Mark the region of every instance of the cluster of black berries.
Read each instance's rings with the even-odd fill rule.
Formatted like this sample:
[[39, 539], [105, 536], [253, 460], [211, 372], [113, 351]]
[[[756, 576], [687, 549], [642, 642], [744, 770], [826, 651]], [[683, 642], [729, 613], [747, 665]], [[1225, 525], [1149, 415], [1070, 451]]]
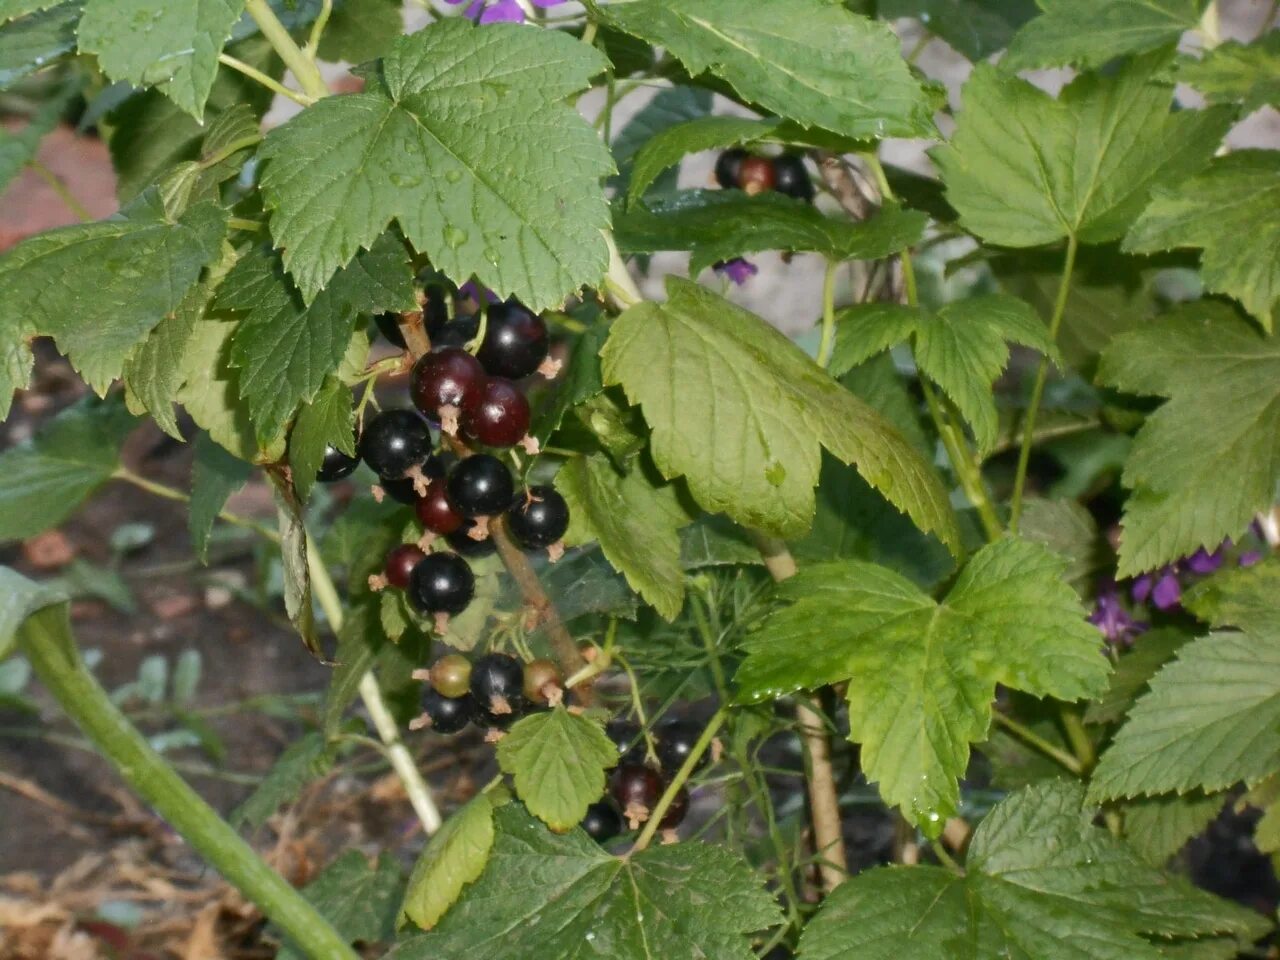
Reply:
[[[548, 331], [542, 319], [513, 301], [488, 305], [484, 335], [475, 356], [461, 347], [477, 336], [480, 322], [471, 316], [449, 320], [441, 296], [429, 287], [423, 303], [424, 327], [435, 336], [432, 351], [419, 359], [412, 372], [411, 396], [416, 409], [384, 410], [365, 424], [359, 443], [359, 458], [351, 458], [329, 447], [317, 478], [327, 482], [348, 476], [362, 459], [381, 479], [374, 492], [413, 506], [425, 533], [419, 543], [399, 545], [387, 555], [382, 573], [369, 578], [374, 590], [391, 586], [405, 591], [415, 610], [435, 617], [437, 629], [443, 633], [449, 616], [463, 612], [474, 595], [474, 575], [462, 555], [477, 556], [494, 550], [488, 523], [505, 513], [511, 535], [524, 549], [546, 549], [553, 560], [559, 557], [569, 518], [567, 503], [552, 487], [538, 484], [517, 492], [508, 466], [491, 453], [474, 453], [460, 441], [453, 444], [458, 453], [435, 452], [430, 420], [451, 438], [460, 433], [477, 446], [503, 449], [520, 443], [529, 453], [537, 453], [537, 443], [528, 434], [531, 407], [515, 381], [538, 372], [553, 378], [559, 366], [548, 358]], [[378, 318], [386, 337], [401, 345], [405, 342], [395, 321]], [[452, 552], [426, 552], [437, 535], [445, 538]]]
[[508, 655], [493, 652], [480, 657], [473, 664], [464, 654], [452, 653], [437, 659], [429, 669], [415, 671], [413, 677], [425, 682], [422, 699], [423, 714], [409, 724], [412, 729], [429, 728], [441, 734], [455, 734], [471, 723], [491, 731], [503, 731], [525, 713], [559, 704], [564, 698], [564, 679], [557, 665], [549, 660], [539, 659], [524, 663]]
[[772, 158], [751, 154], [739, 147], [724, 151], [717, 159], [715, 170], [715, 180], [724, 189], [740, 189], [752, 196], [772, 190], [787, 196], [811, 202], [815, 194], [814, 186], [801, 156], [794, 153], [785, 153]]

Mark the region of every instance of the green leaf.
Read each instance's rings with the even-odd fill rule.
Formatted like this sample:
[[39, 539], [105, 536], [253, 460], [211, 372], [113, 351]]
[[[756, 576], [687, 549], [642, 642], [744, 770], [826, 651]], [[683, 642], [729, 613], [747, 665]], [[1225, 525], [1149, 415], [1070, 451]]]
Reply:
[[1178, 629], [1160, 628], [1143, 634], [1139, 643], [1121, 657], [1112, 673], [1108, 690], [1102, 697], [1087, 708], [1084, 719], [1086, 723], [1095, 724], [1113, 723], [1122, 719], [1140, 693], [1145, 691], [1152, 677], [1167, 663], [1172, 660], [1180, 648], [1192, 638]]
[[1236, 297], [1267, 331], [1272, 331], [1274, 310], [1280, 295], [1280, 154], [1273, 150], [1244, 150], [1214, 160], [1208, 170], [1172, 188], [1157, 190], [1152, 201], [1125, 239], [1125, 250], [1147, 253], [1176, 248], [1202, 248], [1202, 276], [1207, 289]]
[[648, 209], [638, 208], [615, 216], [615, 238], [622, 253], [634, 253], [681, 249], [693, 252], [689, 271], [693, 275], [719, 261], [764, 250], [818, 252], [832, 259], [880, 259], [916, 243], [921, 237], [928, 219], [925, 214], [889, 205], [865, 222], [823, 216], [813, 206], [773, 193], [750, 197], [738, 191], [687, 191]]
[[1131, 801], [1124, 806], [1124, 835], [1129, 844], [1150, 864], [1159, 867], [1180, 851], [1190, 839], [1199, 834], [1217, 817], [1227, 798], [1222, 794], [1205, 795], [1199, 792], [1182, 796], [1171, 794]]
[[878, 868], [856, 875], [831, 894], [803, 932], [799, 954], [807, 960], [965, 960], [1000, 957], [1046, 960], [1160, 960], [1166, 953], [1146, 937], [1197, 937], [1218, 932], [1252, 938], [1268, 929], [1264, 917], [1194, 888], [1187, 880], [1163, 874], [1141, 861], [1125, 844], [1093, 824], [1095, 810], [1082, 807], [1082, 788], [1069, 783], [1044, 783], [1005, 798], [979, 825], [970, 847], [963, 876], [932, 866]]
[[172, 314], [164, 318], [126, 360], [121, 375], [125, 382], [130, 409], [139, 414], [148, 413], [165, 433], [179, 440], [183, 440], [174, 409], [183, 385], [187, 350], [212, 294], [211, 286], [204, 281], [191, 288]]
[[1100, 534], [1095, 519], [1083, 505], [1073, 500], [1053, 500], [1029, 496], [1025, 501], [1019, 532], [1026, 539], [1041, 543], [1072, 561], [1063, 577], [1083, 594], [1099, 572], [1105, 569], [1110, 561], [1110, 552]]
[[246, 825], [252, 829], [260, 828], [284, 804], [296, 798], [305, 786], [325, 774], [333, 765], [335, 755], [320, 732], [308, 732], [290, 744], [252, 794], [233, 810], [228, 819], [234, 826]]
[[903, 17], [915, 17], [930, 31], [970, 60], [976, 62], [984, 59], [1007, 46], [1016, 29], [1039, 12], [1034, 0], [879, 0], [877, 14], [887, 20]]
[[308, 557], [309, 543], [301, 508], [292, 491], [283, 486], [283, 481], [278, 481], [275, 490], [282, 565], [283, 597], [287, 614], [309, 652], [318, 659], [323, 658], [315, 627]]
[[1274, 599], [1280, 595], [1280, 562], [1272, 559], [1250, 567], [1222, 570], [1210, 578], [1199, 582], [1189, 589], [1184, 597], [1184, 604], [1200, 618], [1217, 626], [1234, 626], [1245, 629], [1263, 627], [1280, 633], [1280, 611]]
[[[61, 591], [28, 579], [10, 568], [0, 566], [0, 661], [5, 660], [15, 647], [18, 628], [33, 613], [48, 606], [66, 601], [66, 595]], [[0, 690], [0, 697], [5, 693], [20, 691]]]
[[601, 54], [567, 34], [496, 23], [479, 29], [462, 19], [441, 21], [396, 42], [376, 70], [369, 71], [363, 93], [325, 98], [271, 133], [264, 144], [263, 194], [271, 213], [271, 232], [305, 301], [310, 303], [357, 251], [372, 244], [395, 218], [416, 250], [428, 254], [434, 266], [458, 282], [472, 276], [502, 296], [515, 296], [535, 311], [557, 305], [581, 285], [599, 282], [608, 260], [601, 232], [609, 221], [599, 180], [613, 171], [609, 154], [589, 124], [563, 102], [604, 67]]
[[957, 781], [967, 768], [970, 744], [985, 739], [991, 720], [991, 705], [997, 684], [1036, 695], [1076, 700], [1097, 695], [1105, 688], [1109, 665], [1099, 653], [1099, 634], [1087, 621], [1077, 596], [1061, 577], [1068, 563], [1037, 543], [1004, 538], [973, 554], [941, 604], [895, 572], [871, 564], [851, 561], [809, 567], [779, 586], [780, 596], [790, 604], [766, 620], [743, 644], [748, 656], [736, 675], [740, 700], [756, 701], [848, 680], [850, 739], [861, 744], [861, 765], [869, 780], [877, 781], [882, 797], [933, 836], [959, 803]]
[[200, 120], [218, 68], [218, 58], [244, 8], [244, 0], [87, 0], [77, 29], [80, 51], [96, 54], [100, 67], [112, 80], [127, 82], [135, 86], [156, 86], [196, 120]]
[[605, 789], [605, 771], [618, 763], [618, 751], [598, 722], [558, 706], [549, 711], [532, 714], [516, 722], [498, 744], [497, 760], [503, 772], [513, 776], [516, 793], [529, 811], [556, 832], [568, 831], [582, 821], [590, 804], [600, 799]]
[[603, 390], [598, 353], [608, 335], [608, 325], [601, 323], [588, 328], [570, 347], [571, 353], [565, 360], [565, 369], [557, 378], [556, 385], [550, 396], [535, 412], [530, 434], [546, 445], [553, 433], [559, 428], [566, 413], [573, 407], [599, 394]]
[[0, 24], [36, 12], [48, 9], [59, 4], [62, 0], [0, 0]]
[[253, 467], [248, 463], [231, 455], [205, 433], [201, 433], [195, 443], [195, 456], [192, 472], [192, 488], [189, 517], [189, 526], [195, 553], [202, 563], [207, 563], [209, 539], [214, 523], [229, 497], [243, 486], [253, 474]]
[[601, 358], [605, 382], [622, 385], [632, 403], [639, 404], [652, 431], [651, 451], [658, 467], [667, 478], [684, 475], [695, 498], [708, 512], [723, 512], [738, 522], [784, 536], [803, 533], [811, 521], [822, 445], [843, 462], [854, 463], [863, 477], [926, 531], [934, 531], [953, 549], [959, 537], [954, 514], [932, 467], [884, 418], [840, 386], [790, 341], [753, 314], [688, 281], [671, 276], [667, 283], [670, 298], [666, 304], [643, 303], [631, 308], [615, 322]]
[[403, 4], [397, 0], [340, 0], [335, 5], [322, 37], [318, 52], [321, 59], [332, 62], [341, 61], [360, 63], [374, 58], [385, 52], [404, 32], [402, 13]]
[[[661, 90], [617, 132], [610, 147], [619, 170], [618, 180], [624, 185], [629, 178], [636, 154], [651, 139], [665, 129], [682, 122], [706, 116], [711, 112], [713, 95], [709, 90], [686, 86], [677, 86]], [[657, 178], [652, 193], [668, 194], [675, 192], [677, 184], [676, 170], [668, 170]]]
[[59, 61], [73, 52], [76, 46], [76, 26], [80, 17], [82, 4], [79, 0], [57, 4], [40, 4], [48, 8], [0, 25], [0, 90], [5, 90], [29, 76]]
[[570, 545], [598, 541], [607, 559], [628, 581], [635, 590], [667, 620], [673, 620], [683, 607], [684, 585], [679, 530], [692, 520], [680, 503], [676, 485], [655, 482], [638, 463], [625, 475], [616, 470], [606, 456], [596, 455], [569, 460], [558, 473], [554, 484], [569, 504], [570, 526], [565, 539]]
[[4, 192], [10, 183], [36, 155], [41, 141], [59, 122], [67, 106], [78, 92], [74, 85], [68, 84], [42, 103], [21, 130], [12, 131], [0, 126], [0, 195]]
[[366, 252], [359, 253], [308, 306], [292, 284], [277, 256], [257, 248], [239, 261], [219, 289], [215, 305], [221, 309], [244, 312], [244, 318], [235, 335], [229, 360], [239, 373], [239, 388], [262, 444], [281, 433], [300, 403], [311, 403], [329, 375], [337, 369], [350, 344], [358, 315], [389, 310], [407, 310], [415, 308], [412, 271], [404, 247], [392, 234], [385, 234]]
[[[348, 850], [331, 863], [301, 892], [349, 943], [375, 943], [391, 939], [394, 935], [397, 912], [403, 887], [399, 865], [391, 854], [383, 852], [371, 866], [365, 855], [356, 850]], [[287, 942], [277, 955], [277, 960], [302, 960], [304, 955]]]
[[306, 501], [316, 481], [316, 475], [322, 464], [326, 448], [331, 445], [351, 456], [355, 455], [353, 399], [351, 389], [338, 378], [330, 376], [312, 401], [301, 408], [289, 439], [289, 458], [294, 487], [300, 500]]
[[431, 930], [458, 899], [465, 887], [479, 877], [487, 864], [495, 839], [493, 819], [495, 803], [489, 791], [479, 794], [450, 817], [430, 840], [416, 863], [409, 881], [401, 911], [405, 916], [423, 930]]
[[760, 120], [728, 116], [706, 116], [667, 127], [650, 138], [635, 154], [627, 191], [628, 203], [634, 204], [663, 171], [679, 163], [686, 154], [738, 145], [766, 136], [778, 127], [778, 121]]
[[1270, 508], [1280, 476], [1280, 461], [1274, 444], [1280, 425], [1280, 340], [1265, 337], [1223, 305], [1200, 301], [1162, 319], [1159, 325], [1118, 336], [1104, 355], [1098, 380], [1134, 394], [1166, 396], [1169, 400], [1148, 418], [1136, 438], [1122, 478], [1132, 493], [1126, 501], [1117, 575], [1125, 577], [1163, 565], [1202, 547], [1212, 550], [1226, 538], [1239, 536], [1258, 512]]
[[1074, 235], [1085, 244], [1119, 239], [1145, 206], [1153, 188], [1178, 181], [1202, 168], [1209, 161], [1234, 118], [1230, 108], [1170, 112], [1173, 86], [1155, 80], [1162, 61], [1145, 57], [1108, 76], [1085, 74], [1068, 85], [1056, 100], [1027, 82], [984, 64], [977, 67], [963, 89], [964, 106], [951, 142], [930, 152], [941, 172], [947, 198], [960, 215], [962, 226], [991, 243], [1018, 248], [1046, 244]]
[[1177, 42], [1183, 33], [1196, 27], [1208, 0], [1038, 0], [1044, 12], [1025, 25], [1012, 40], [1001, 67], [1007, 70], [1019, 70], [1034, 67], [1075, 65], [1088, 68], [1099, 67], [1120, 56], [1141, 53]]
[[738, 0], [630, 0], [598, 8], [601, 16], [612, 25], [667, 50], [695, 76], [708, 71], [727, 82], [745, 100], [807, 127], [819, 127], [851, 138], [936, 136], [930, 100], [901, 57], [900, 43], [886, 25], [852, 13], [840, 5], [819, 0], [757, 0], [746, 5]]
[[680, 538], [680, 566], [686, 571], [703, 569], [709, 567], [736, 565], [759, 565], [763, 562], [759, 552], [742, 529], [724, 517], [704, 515], [681, 531]]
[[1031, 347], [1059, 363], [1058, 353], [1042, 321], [1026, 303], [1008, 295], [997, 294], [974, 297], [948, 304], [936, 313], [894, 304], [867, 304], [846, 308], [838, 316], [837, 338], [830, 369], [837, 376], [893, 345], [914, 337], [914, 357], [919, 368], [945, 392], [972, 428], [980, 454], [993, 450], [998, 438], [998, 418], [992, 387], [1009, 362], [1008, 342]]
[[778, 923], [778, 908], [753, 871], [728, 850], [695, 842], [652, 847], [625, 859], [612, 856], [578, 829], [560, 837], [548, 831], [518, 804], [510, 803], [495, 812], [496, 837], [486, 870], [444, 917], [435, 931], [402, 941], [386, 956], [391, 960], [525, 960], [532, 956], [570, 960], [589, 960], [607, 955], [612, 960], [650, 960], [657, 957], [703, 957], [718, 960], [752, 960], [749, 934]]
[[75, 404], [50, 421], [31, 441], [11, 447], [0, 454], [0, 542], [27, 537], [56, 526], [77, 509], [99, 486], [109, 480], [119, 465], [119, 451], [125, 437], [137, 424], [119, 402], [87, 400]]
[[1265, 105], [1280, 106], [1280, 32], [1272, 30], [1255, 42], [1247, 45], [1229, 41], [1209, 50], [1201, 60], [1181, 63], [1177, 75], [1178, 79], [1194, 87], [1213, 103], [1242, 102], [1242, 113], [1249, 114]]

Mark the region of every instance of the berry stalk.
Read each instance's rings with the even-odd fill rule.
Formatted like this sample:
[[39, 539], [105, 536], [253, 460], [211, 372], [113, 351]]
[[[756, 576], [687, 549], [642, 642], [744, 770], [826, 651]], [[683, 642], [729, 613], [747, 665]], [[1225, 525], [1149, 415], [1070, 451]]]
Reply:
[[314, 99], [320, 99], [328, 96], [330, 92], [315, 62], [299, 48], [266, 0], [246, 0], [245, 10], [257, 25], [264, 38], [268, 41], [297, 79], [305, 94]]

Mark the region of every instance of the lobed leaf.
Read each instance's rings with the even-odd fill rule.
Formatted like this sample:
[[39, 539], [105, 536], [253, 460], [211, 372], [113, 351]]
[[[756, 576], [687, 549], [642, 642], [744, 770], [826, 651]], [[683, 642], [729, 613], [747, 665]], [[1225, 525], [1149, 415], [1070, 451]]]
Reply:
[[1183, 33], [1196, 27], [1208, 0], [1037, 0], [1044, 12], [1030, 21], [1015, 35], [1001, 64], [1003, 69], [1018, 70], [1033, 67], [1074, 65], [1093, 69], [1123, 55], [1138, 54], [1177, 42]]
[[1248, 45], [1227, 41], [1206, 52], [1201, 60], [1183, 62], [1177, 72], [1178, 79], [1194, 87], [1213, 103], [1242, 103], [1242, 113], [1249, 114], [1266, 105], [1280, 106], [1280, 32], [1273, 30]]

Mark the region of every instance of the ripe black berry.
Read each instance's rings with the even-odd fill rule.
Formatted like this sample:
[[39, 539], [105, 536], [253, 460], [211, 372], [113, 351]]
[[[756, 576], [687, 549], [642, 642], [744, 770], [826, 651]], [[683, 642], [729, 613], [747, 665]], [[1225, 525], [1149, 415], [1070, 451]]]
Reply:
[[657, 772], [644, 764], [622, 764], [614, 771], [610, 786], [612, 796], [626, 819], [634, 826], [645, 821], [656, 805], [664, 790], [663, 780]]
[[606, 801], [600, 801], [589, 806], [586, 815], [580, 825], [587, 834], [598, 843], [602, 843], [620, 834], [623, 826], [621, 818], [615, 808]]
[[520, 442], [529, 429], [531, 413], [529, 404], [522, 391], [510, 380], [499, 377], [488, 378], [482, 388], [469, 395], [462, 409], [461, 428], [466, 435], [484, 445], [494, 447], [510, 447]]
[[797, 154], [787, 153], [774, 158], [773, 163], [775, 178], [774, 189], [780, 194], [807, 201], [812, 201], [815, 194], [814, 186], [801, 156]]
[[[411, 476], [398, 479], [381, 478], [379, 484], [386, 495], [400, 503], [412, 506], [416, 504], [419, 498], [415, 478]], [[430, 478], [443, 478], [445, 471], [439, 457], [432, 453], [421, 466], [420, 471], [423, 476]], [[443, 487], [443, 483], [438, 486]]]
[[384, 574], [387, 581], [390, 585], [399, 589], [407, 589], [409, 584], [412, 572], [419, 562], [425, 558], [426, 554], [420, 548], [413, 544], [402, 544], [389, 551], [386, 557], [384, 567]]
[[475, 315], [458, 316], [452, 321], [444, 325], [437, 337], [433, 338], [433, 349], [462, 348], [475, 339], [479, 331], [479, 317]]
[[639, 725], [620, 720], [610, 720], [605, 725], [605, 733], [614, 743], [617, 748], [621, 764], [643, 764], [645, 757], [645, 745]]
[[483, 367], [477, 359], [459, 348], [448, 348], [422, 356], [414, 366], [411, 385], [411, 396], [416, 407], [426, 416], [438, 418], [442, 408], [451, 407], [461, 410], [469, 399], [481, 390], [486, 379]]
[[365, 462], [381, 477], [388, 479], [401, 479], [413, 468], [423, 466], [431, 453], [432, 442], [429, 427], [415, 412], [405, 409], [394, 409], [381, 412], [366, 425], [360, 443], [360, 453]]
[[[691, 753], [702, 732], [701, 725], [691, 721], [678, 719], [672, 719], [661, 722], [654, 731], [656, 752], [663, 771], [669, 776], [674, 775], [680, 768]], [[709, 757], [704, 753], [694, 769], [700, 769], [706, 765]]]
[[[429, 338], [434, 341], [448, 321], [448, 292], [439, 286], [431, 285], [424, 288], [425, 302], [422, 307], [424, 328]], [[379, 313], [375, 318], [376, 325], [386, 340], [401, 349], [406, 349], [406, 343], [399, 327], [401, 315], [395, 312]]]
[[477, 454], [460, 461], [449, 474], [447, 481], [448, 494], [455, 508], [466, 517], [500, 515], [510, 504], [514, 491], [514, 484], [508, 468], [498, 458], [485, 454]]
[[[506, 712], [485, 709], [478, 705], [472, 719], [477, 726], [504, 731], [513, 725], [523, 714], [525, 705], [522, 701], [516, 704], [511, 704]], [[474, 703], [474, 697], [471, 698]]]
[[551, 485], [538, 485], [529, 488], [523, 494], [517, 494], [508, 512], [508, 523], [512, 534], [525, 548], [534, 549], [546, 547], [560, 540], [567, 529], [569, 521], [569, 508], [563, 497]]
[[470, 602], [474, 593], [474, 576], [467, 562], [453, 553], [435, 553], [428, 555], [414, 567], [409, 583], [408, 596], [414, 607], [421, 612], [433, 614], [442, 613], [451, 615], [461, 613]]
[[428, 684], [424, 689], [421, 702], [423, 710], [429, 719], [431, 728], [439, 733], [450, 734], [458, 732], [465, 728], [474, 716], [476, 706], [473, 698], [468, 694], [453, 698], [443, 696]]
[[463, 525], [465, 518], [454, 509], [447, 496], [446, 484], [442, 482], [431, 482], [424, 497], [415, 499], [415, 512], [419, 521], [427, 531], [440, 535], [446, 535], [458, 530]]
[[523, 670], [523, 694], [530, 702], [541, 705], [563, 696], [564, 677], [555, 662], [545, 659], [535, 659], [525, 664]]
[[663, 817], [659, 823], [659, 828], [664, 830], [673, 829], [684, 820], [689, 808], [689, 794], [687, 788], [682, 786], [674, 796]]
[[445, 537], [446, 542], [456, 553], [469, 558], [478, 558], [491, 555], [496, 552], [497, 547], [492, 537], [488, 536], [481, 539], [476, 539], [469, 534], [477, 525], [477, 521], [472, 519], [466, 519], [461, 527]]
[[332, 445], [328, 445], [325, 450], [321, 466], [317, 473], [317, 481], [324, 483], [332, 482], [345, 478], [355, 471], [360, 462], [359, 457], [351, 457]]
[[430, 669], [430, 681], [433, 688], [444, 697], [461, 697], [470, 693], [471, 662], [461, 654], [454, 653], [445, 655], [437, 660]]
[[742, 164], [748, 156], [747, 152], [740, 148], [732, 148], [721, 153], [717, 159], [715, 166], [715, 178], [720, 187], [726, 189], [733, 189], [739, 186]]
[[506, 654], [492, 653], [479, 658], [472, 666], [470, 689], [480, 708], [498, 716], [516, 713], [523, 707], [523, 668], [521, 662]]
[[487, 313], [485, 337], [476, 356], [490, 375], [519, 379], [535, 372], [547, 356], [549, 347], [547, 326], [544, 321], [513, 300], [490, 305]]
[[755, 156], [748, 156], [743, 161], [740, 169], [739, 180], [741, 189], [750, 195], [762, 193], [773, 189], [775, 182], [775, 173], [772, 161], [768, 158]]

